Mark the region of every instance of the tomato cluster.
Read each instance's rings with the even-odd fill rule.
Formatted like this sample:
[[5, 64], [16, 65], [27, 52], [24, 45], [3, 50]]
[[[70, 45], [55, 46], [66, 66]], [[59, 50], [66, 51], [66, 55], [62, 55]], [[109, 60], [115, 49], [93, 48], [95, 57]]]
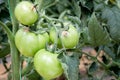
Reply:
[[35, 53], [40, 49], [45, 48], [46, 43], [49, 42], [49, 37], [48, 33], [39, 34], [35, 34], [35, 33], [29, 31], [28, 28], [22, 28], [18, 30], [15, 36], [15, 42], [17, 47], [20, 52], [21, 53], [26, 56], [32, 57], [32, 55], [33, 57]]
[[[78, 44], [78, 41], [79, 41], [79, 35], [76, 28], [72, 24], [68, 22], [64, 22], [64, 26], [68, 27], [68, 29], [67, 30], [62, 30], [57, 32], [57, 30], [55, 30], [55, 28], [51, 28], [51, 30], [50, 30], [50, 38], [53, 43], [57, 43], [60, 48], [62, 46], [68, 49], [74, 48]], [[57, 35], [58, 32], [58, 35]], [[60, 36], [58, 37], [58, 36]], [[74, 38], [74, 39], [73, 39]]]
[[[72, 25], [73, 24], [69, 22], [65, 22], [64, 21], [63, 26], [67, 26], [69, 28], [65, 29], [61, 28], [62, 29], [57, 30], [53, 27], [47, 32], [40, 33], [36, 33], [29, 30], [29, 27], [23, 27], [18, 30], [15, 36], [15, 42], [16, 46], [21, 54], [27, 57], [33, 57], [34, 59], [34, 65], [37, 72], [45, 79], [53, 79], [59, 76], [63, 73], [63, 69], [61, 63], [57, 58], [58, 54], [56, 53], [52, 53], [50, 52], [45, 49], [47, 42], [49, 46], [49, 42], [51, 44], [57, 43], [59, 49], [63, 47], [67, 49], [75, 48], [79, 41], [79, 35], [76, 28]], [[15, 11], [15, 15], [17, 19], [19, 22], [20, 23], [24, 25], [29, 25], [29, 26], [35, 23], [38, 19], [38, 14], [33, 4], [27, 1], [22, 1], [16, 6]]]

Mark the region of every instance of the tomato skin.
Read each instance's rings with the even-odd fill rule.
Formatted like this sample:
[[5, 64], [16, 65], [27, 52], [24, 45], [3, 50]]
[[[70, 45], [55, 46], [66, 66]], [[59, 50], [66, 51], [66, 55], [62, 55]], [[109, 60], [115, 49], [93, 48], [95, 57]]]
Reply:
[[58, 55], [56, 54], [51, 53], [45, 50], [46, 49], [41, 49], [43, 50], [40, 50], [35, 54], [34, 59], [34, 66], [37, 72], [45, 79], [50, 80], [58, 77], [63, 73], [63, 69], [61, 65], [61, 64], [57, 58]]
[[68, 31], [62, 31], [61, 35], [61, 39], [64, 45], [64, 47], [69, 49], [75, 47], [78, 43], [79, 39], [79, 35], [76, 28], [71, 25], [70, 24], [69, 29]]
[[[46, 43], [48, 42], [46, 38], [43, 34], [39, 34], [37, 35], [34, 33], [28, 31], [28, 30], [21, 28], [23, 29], [19, 29], [16, 34], [15, 37], [15, 42], [16, 46], [22, 55], [23, 54], [25, 56], [29, 57], [33, 57], [36, 52], [40, 49], [46, 48], [45, 47]], [[47, 33], [44, 34], [49, 35]]]
[[[57, 42], [58, 46], [60, 46], [61, 48], [63, 42], [64, 47], [68, 49], [74, 48], [78, 43], [79, 41], [79, 34], [77, 30], [71, 23], [65, 22], [64, 21], [64, 26], [68, 26], [69, 28], [70, 29], [66, 30], [61, 31], [59, 38], [57, 35], [57, 30], [56, 32], [55, 28], [51, 28], [50, 33], [50, 39], [53, 43]], [[61, 42], [60, 40], [61, 37]], [[58, 38], [57, 39], [57, 37], [58, 37]]]
[[19, 2], [15, 8], [15, 15], [18, 21], [23, 24], [26, 25], [31, 25], [36, 22], [38, 18], [38, 14], [35, 9], [33, 4], [31, 2], [27, 1], [21, 1], [20, 4]]

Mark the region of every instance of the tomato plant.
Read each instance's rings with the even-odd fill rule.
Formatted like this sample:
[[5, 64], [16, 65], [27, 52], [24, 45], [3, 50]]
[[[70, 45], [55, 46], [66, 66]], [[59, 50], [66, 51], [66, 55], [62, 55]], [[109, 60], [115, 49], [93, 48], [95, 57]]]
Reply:
[[15, 8], [15, 15], [19, 22], [25, 25], [31, 25], [36, 22], [38, 18], [38, 14], [34, 6], [35, 5], [28, 1], [23, 1], [19, 3], [18, 3], [16, 7]]
[[63, 72], [63, 70], [60, 62], [57, 58], [58, 55], [47, 51], [45, 49], [41, 49], [43, 50], [40, 50], [35, 54], [34, 59], [34, 64], [35, 68], [40, 75], [45, 79], [53, 79], [59, 77]]
[[[120, 53], [120, 23], [119, 25], [120, 19], [120, 5], [119, 7], [120, 1], [118, 0], [29, 0], [25, 1], [19, 0], [1, 0], [0, 3], [0, 59], [2, 63], [6, 70], [5, 74], [8, 73], [8, 80], [41, 80], [45, 79], [56, 80], [108, 80], [112, 79], [116, 80], [120, 80], [120, 57], [119, 59]], [[8, 58], [11, 58], [11, 67], [6, 66]]]

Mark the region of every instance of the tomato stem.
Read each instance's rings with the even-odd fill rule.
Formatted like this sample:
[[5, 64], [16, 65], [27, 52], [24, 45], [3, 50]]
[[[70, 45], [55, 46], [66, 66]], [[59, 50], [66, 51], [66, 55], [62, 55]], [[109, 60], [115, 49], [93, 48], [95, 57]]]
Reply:
[[6, 32], [9, 40], [11, 52], [9, 53], [11, 53], [12, 65], [12, 80], [20, 80], [19, 69], [19, 57], [17, 49], [15, 45], [14, 38], [13, 34], [10, 30], [5, 24], [0, 21], [0, 25]]
[[14, 10], [17, 2], [19, 2], [19, 0], [8, 0], [9, 8], [10, 15], [13, 26], [13, 34], [15, 34], [16, 33], [18, 24], [14, 14]]
[[10, 42], [9, 41], [11, 50], [11, 55], [12, 69], [12, 80], [20, 80], [20, 62], [19, 57], [20, 59], [19, 54], [14, 41], [14, 36], [18, 28], [18, 23], [16, 19], [14, 13], [14, 11], [16, 4], [17, 3], [21, 0], [8, 0], [9, 10], [12, 23], [12, 32], [8, 29], [6, 25], [5, 25], [2, 27], [7, 29], [5, 31], [7, 32], [8, 38]]

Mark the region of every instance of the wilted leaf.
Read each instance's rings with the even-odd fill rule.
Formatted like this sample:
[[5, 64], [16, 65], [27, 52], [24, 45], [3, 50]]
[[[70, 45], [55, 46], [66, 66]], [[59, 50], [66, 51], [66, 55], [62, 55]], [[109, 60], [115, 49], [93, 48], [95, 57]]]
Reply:
[[79, 80], [79, 56], [76, 56], [77, 53], [73, 53], [73, 55], [72, 56], [68, 56], [64, 54], [62, 54], [59, 56], [59, 60], [60, 59], [62, 63], [62, 67], [64, 68], [64, 72], [67, 78], [67, 80]]
[[102, 18], [107, 20], [107, 23], [109, 27], [108, 28], [109, 31], [112, 38], [116, 41], [120, 42], [120, 9], [118, 7], [114, 7], [110, 8], [111, 7], [106, 7], [105, 9], [104, 7], [102, 14]]
[[88, 24], [88, 28], [90, 39], [90, 41], [91, 45], [96, 46], [104, 45], [108, 43], [109, 43], [110, 39], [107, 33], [102, 27], [102, 25], [101, 27], [95, 15], [95, 13], [93, 13], [90, 19]]

